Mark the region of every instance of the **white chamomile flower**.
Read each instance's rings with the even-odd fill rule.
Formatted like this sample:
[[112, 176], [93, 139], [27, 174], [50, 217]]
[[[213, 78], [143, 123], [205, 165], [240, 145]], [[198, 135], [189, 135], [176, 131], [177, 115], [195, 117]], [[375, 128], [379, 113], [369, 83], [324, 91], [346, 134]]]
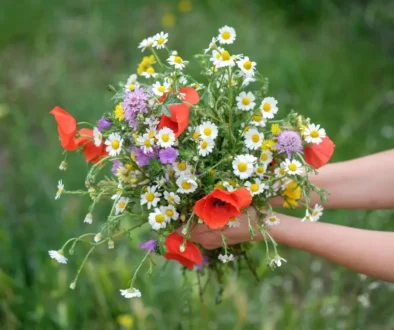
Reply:
[[142, 40], [139, 45], [138, 48], [141, 48], [141, 51], [144, 52], [146, 48], [152, 47], [155, 41], [153, 37], [149, 37], [147, 38]]
[[154, 83], [152, 87], [152, 90], [154, 94], [160, 97], [164, 94], [168, 92], [169, 92], [170, 87], [170, 83], [166, 82], [165, 82], [162, 84], [158, 81]]
[[165, 191], [164, 193], [164, 197], [166, 201], [167, 200], [169, 204], [179, 204], [180, 202], [180, 197], [173, 192], [169, 192]]
[[264, 191], [267, 187], [261, 180], [256, 178], [253, 183], [248, 181], [248, 182], [245, 183], [245, 187], [248, 189], [252, 196], [254, 196], [263, 193]]
[[324, 129], [319, 127], [321, 126], [319, 125], [311, 124], [304, 130], [303, 134], [305, 137], [305, 141], [309, 143], [319, 144], [323, 141], [321, 140], [326, 137], [326, 133]]
[[281, 178], [285, 176], [286, 174], [286, 170], [284, 166], [283, 168], [284, 163], [281, 163], [281, 166], [275, 169], [274, 171], [275, 175], [277, 178]]
[[267, 216], [264, 220], [264, 223], [268, 226], [275, 226], [280, 224], [280, 221], [278, 217], [272, 214], [272, 215]]
[[265, 127], [266, 125], [267, 119], [263, 117], [261, 113], [254, 113], [252, 116], [251, 124], [258, 127]]
[[226, 25], [226, 26], [223, 27], [219, 29], [219, 34], [217, 38], [218, 42], [222, 44], [231, 44], [235, 41], [236, 37], [236, 33], [235, 29]]
[[213, 140], [217, 137], [218, 133], [218, 129], [216, 125], [209, 121], [205, 122], [203, 122], [199, 127], [200, 138], [202, 139], [206, 139], [209, 138]]
[[225, 263], [230, 262], [234, 260], [234, 258], [232, 254], [228, 255], [227, 254], [225, 255], [219, 254], [218, 259], [223, 263]]
[[264, 175], [266, 172], [267, 168], [267, 164], [258, 164], [255, 169], [255, 174], [260, 177], [264, 177]]
[[260, 108], [262, 112], [264, 118], [270, 119], [274, 118], [274, 116], [278, 111], [277, 103], [278, 103], [276, 99], [272, 97], [268, 97], [264, 98], [261, 104]]
[[223, 183], [223, 187], [227, 189], [226, 190], [229, 192], [232, 192], [236, 190], [237, 189], [237, 185], [236, 182], [231, 183], [227, 181], [224, 181]]
[[116, 202], [115, 210], [115, 214], [118, 215], [120, 213], [124, 212], [125, 209], [128, 203], [129, 203], [129, 199], [124, 197], [120, 197]]
[[191, 174], [192, 166], [187, 163], [188, 162], [182, 161], [180, 162], [175, 162], [173, 165], [173, 169], [175, 172], [175, 176], [177, 177], [184, 176], [188, 176]]
[[155, 71], [155, 69], [152, 66], [148, 67], [144, 72], [143, 71], [141, 75], [146, 78], [148, 79], [149, 78], [153, 78], [157, 76], [158, 75]]
[[[147, 117], [146, 119], [145, 117], [144, 124], [148, 126], [150, 127], [148, 128], [155, 128], [159, 123], [159, 119], [154, 117]], [[156, 134], [155, 132], [154, 136]], [[156, 132], [155, 129], [154, 131]]]
[[156, 127], [154, 127], [150, 126], [150, 127], [146, 129], [146, 133], [147, 133], [150, 139], [155, 138], [156, 134], [157, 134]]
[[311, 215], [307, 209], [304, 217], [301, 221], [302, 222], [307, 221], [314, 222], [318, 220], [319, 219], [315, 218], [312, 214]]
[[237, 105], [238, 109], [245, 111], [253, 110], [256, 104], [254, 101], [255, 101], [255, 97], [252, 92], [247, 92], [243, 91], [236, 97]]
[[171, 65], [173, 65], [176, 69], [180, 69], [180, 70], [184, 69], [185, 65], [189, 62], [183, 60], [179, 55], [171, 55], [167, 60], [167, 62]]
[[[210, 60], [214, 65], [221, 60], [221, 54], [224, 50], [224, 48], [220, 47], [218, 47], [212, 51], [212, 55], [210, 59]], [[216, 71], [216, 67], [214, 67], [214, 72]]]
[[153, 152], [154, 139], [149, 137], [151, 136], [147, 133], [142, 136], [140, 136], [136, 139], [140, 147], [141, 146], [144, 152], [144, 153], [148, 153]]
[[59, 170], [66, 171], [68, 166], [67, 162], [66, 161], [62, 161], [60, 165], [59, 166]]
[[55, 199], [59, 199], [64, 190], [64, 183], [63, 185], [62, 180], [59, 180], [58, 183], [57, 187], [58, 189], [56, 194]]
[[144, 192], [141, 196], [141, 200], [140, 204], [143, 205], [147, 204], [147, 208], [149, 209], [153, 206], [154, 207], [156, 207], [160, 200], [161, 195], [162, 197], [161, 193], [156, 191], [157, 187], [157, 186], [146, 187], [146, 192]]
[[179, 214], [173, 205], [169, 205], [167, 206], [161, 206], [160, 208], [161, 212], [167, 216], [167, 221], [174, 220], [178, 220], [179, 216]]
[[232, 67], [236, 64], [235, 63], [236, 56], [232, 56], [228, 51], [224, 50], [220, 53], [220, 57], [216, 54], [215, 56], [217, 60], [214, 63], [214, 65], [218, 68], [228, 67]]
[[188, 132], [189, 132], [191, 136], [194, 141], [198, 141], [200, 136], [199, 130], [199, 126], [193, 127], [194, 126], [189, 126], [188, 128]]
[[204, 157], [211, 153], [212, 152], [215, 145], [213, 139], [207, 138], [209, 139], [204, 139], [199, 142], [198, 149], [198, 154]]
[[167, 44], [168, 38], [168, 33], [161, 32], [157, 34], [153, 37], [153, 39], [154, 41], [152, 46], [158, 49], [166, 48], [165, 47], [166, 42]]
[[65, 264], [67, 263], [67, 259], [64, 255], [64, 254], [63, 250], [57, 250], [59, 251], [53, 250], [51, 250], [48, 252], [50, 257], [60, 263]]
[[270, 261], [270, 265], [272, 268], [279, 267], [282, 265], [282, 262], [287, 262], [286, 260], [278, 255], [277, 255]]
[[261, 160], [264, 164], [268, 164], [267, 165], [271, 163], [273, 159], [273, 153], [271, 151], [267, 150], [262, 150], [260, 157], [260, 162]]
[[101, 233], [97, 233], [94, 237], [93, 241], [97, 243], [99, 242], [103, 239], [103, 235]]
[[157, 230], [165, 228], [167, 223], [169, 220], [169, 219], [165, 213], [158, 208], [155, 208], [153, 212], [149, 214], [149, 223], [152, 227], [153, 230]]
[[196, 181], [191, 177], [186, 177], [180, 176], [176, 181], [177, 186], [178, 184], [178, 192], [184, 194], [192, 193], [197, 189], [198, 185]]
[[254, 170], [254, 165], [256, 162], [257, 158], [252, 155], [246, 154], [244, 155], [237, 155], [233, 161], [232, 164], [235, 176], [236, 175], [242, 179], [246, 179], [250, 177], [253, 174]]
[[215, 47], [216, 43], [216, 41], [217, 41], [215, 37], [213, 37], [212, 40], [209, 45], [207, 49], [204, 50], [204, 54], [206, 54]]
[[188, 81], [186, 77], [185, 76], [181, 76], [178, 80], [179, 83], [184, 86], [187, 85]]
[[264, 139], [264, 134], [259, 132], [257, 129], [253, 128], [251, 128], [244, 134], [245, 142], [246, 147], [252, 150], [256, 150], [261, 147], [261, 145]]
[[281, 165], [282, 166], [285, 168], [286, 173], [290, 174], [291, 175], [299, 175], [303, 173], [302, 166], [302, 165], [299, 161], [295, 160], [286, 159]]
[[84, 221], [83, 222], [88, 224], [92, 224], [93, 220], [93, 217], [91, 213], [88, 213], [85, 217]]
[[236, 228], [240, 226], [240, 224], [241, 224], [239, 219], [234, 217], [235, 218], [232, 218], [228, 221], [227, 226], [231, 228]]
[[238, 61], [237, 60], [237, 64], [238, 66], [244, 74], [244, 75], [252, 77], [254, 75], [255, 65], [256, 67], [256, 62], [254, 62], [250, 61], [249, 57], [245, 57]]
[[141, 297], [141, 291], [135, 288], [130, 288], [128, 289], [124, 289], [126, 290], [121, 289], [120, 292], [123, 297], [130, 299], [130, 298]]
[[131, 74], [126, 83], [125, 87], [125, 91], [133, 91], [135, 89], [137, 82], [137, 75], [135, 74]]
[[175, 136], [174, 131], [167, 127], [163, 127], [163, 128], [159, 130], [156, 136], [157, 142], [158, 145], [163, 148], [166, 148], [171, 146], [174, 145], [175, 141]]
[[103, 138], [102, 134], [98, 129], [97, 127], [94, 127], [93, 132], [94, 143], [96, 146], [100, 146], [102, 143], [102, 138]]
[[319, 220], [323, 213], [324, 208], [321, 205], [315, 204], [314, 208], [312, 212], [312, 216], [317, 220]]
[[241, 86], [242, 87], [247, 87], [249, 84], [254, 82], [258, 80], [254, 78], [253, 75], [247, 74], [245, 75], [243, 75], [243, 80]]
[[106, 146], [107, 144], [106, 150], [109, 154], [111, 156], [116, 156], [120, 154], [123, 142], [123, 139], [122, 139], [120, 134], [118, 133], [111, 133], [105, 142]]

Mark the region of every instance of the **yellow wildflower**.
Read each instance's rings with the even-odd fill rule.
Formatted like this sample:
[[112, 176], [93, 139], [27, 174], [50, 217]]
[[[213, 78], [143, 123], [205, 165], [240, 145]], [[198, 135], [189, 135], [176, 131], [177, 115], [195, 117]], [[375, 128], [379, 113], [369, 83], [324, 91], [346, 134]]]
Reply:
[[170, 28], [174, 26], [176, 21], [176, 19], [175, 15], [171, 13], [166, 13], [168, 14], [164, 14], [161, 19], [162, 26], [165, 28]]
[[289, 208], [292, 206], [298, 206], [298, 200], [300, 200], [301, 196], [301, 187], [297, 185], [299, 184], [297, 182], [293, 181], [286, 186], [285, 190], [282, 194], [285, 200], [283, 207]]
[[261, 147], [262, 150], [276, 150], [276, 148], [274, 148], [274, 145], [278, 144], [277, 143], [276, 141], [269, 139], [265, 140], [263, 140]]
[[191, 1], [189, 0], [181, 0], [178, 4], [178, 8], [181, 13], [186, 13], [191, 11], [193, 6]]
[[125, 328], [130, 329], [133, 327], [134, 322], [132, 316], [127, 314], [122, 314], [118, 316], [116, 320], [119, 325]]
[[280, 128], [279, 124], [272, 124], [271, 126], [271, 130], [272, 134], [276, 136], [277, 135], [281, 132], [281, 128]]
[[124, 116], [125, 112], [123, 108], [122, 109], [122, 104], [120, 103], [115, 107], [114, 114], [115, 114], [115, 118], [120, 121], [124, 120]]

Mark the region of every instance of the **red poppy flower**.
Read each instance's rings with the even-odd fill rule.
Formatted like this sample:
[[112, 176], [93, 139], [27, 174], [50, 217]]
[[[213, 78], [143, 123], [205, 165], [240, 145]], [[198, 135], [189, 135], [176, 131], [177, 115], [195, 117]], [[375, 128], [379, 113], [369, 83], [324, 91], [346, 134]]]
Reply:
[[167, 236], [165, 243], [167, 248], [167, 252], [164, 255], [165, 258], [169, 260], [176, 260], [186, 267], [192, 269], [194, 265], [201, 264], [202, 260], [202, 256], [201, 252], [197, 246], [189, 241], [186, 241], [186, 244], [184, 252], [180, 252], [180, 247], [183, 243], [184, 239], [182, 236], [175, 232], [174, 232]]
[[74, 151], [77, 147], [74, 138], [77, 131], [77, 124], [75, 118], [70, 114], [61, 108], [56, 106], [49, 112], [54, 116], [56, 121], [58, 125], [57, 127], [62, 147], [69, 151]]
[[198, 103], [200, 99], [197, 91], [191, 87], [184, 87], [180, 89], [179, 92], [184, 95], [183, 100], [184, 101], [186, 102], [194, 105]]
[[93, 132], [91, 129], [83, 128], [78, 132], [81, 136], [75, 140], [76, 146], [83, 146], [83, 151], [85, 158], [87, 162], [96, 163], [103, 157], [107, 155], [106, 146], [103, 141], [101, 145], [97, 147], [94, 143], [93, 138]]
[[189, 115], [189, 111], [190, 107], [185, 104], [174, 104], [169, 107], [170, 113], [171, 113], [171, 117], [164, 115], [162, 117], [159, 124], [159, 129], [164, 128], [162, 127], [167, 127], [174, 131], [176, 138], [186, 129], [188, 125]]
[[314, 144], [306, 148], [304, 152], [305, 154], [305, 162], [317, 169], [325, 165], [330, 159], [334, 151], [335, 145], [328, 136], [325, 136], [320, 144]]
[[252, 201], [252, 197], [249, 191], [245, 188], [240, 188], [232, 192], [219, 189], [215, 189], [213, 192], [196, 202], [194, 206], [194, 211], [210, 228], [215, 229], [221, 228], [232, 218], [241, 215], [241, 209], [248, 207]]

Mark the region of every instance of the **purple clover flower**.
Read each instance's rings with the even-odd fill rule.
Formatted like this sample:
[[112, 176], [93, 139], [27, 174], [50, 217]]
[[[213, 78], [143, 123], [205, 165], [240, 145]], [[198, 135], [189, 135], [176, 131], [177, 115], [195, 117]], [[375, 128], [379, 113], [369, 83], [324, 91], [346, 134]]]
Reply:
[[130, 127], [137, 129], [137, 117], [139, 113], [148, 113], [147, 102], [149, 95], [144, 92], [143, 88], [137, 87], [132, 91], [128, 91], [125, 93], [125, 97], [121, 107], [125, 110], [125, 118], [128, 122]]
[[136, 161], [138, 165], [140, 167], [148, 165], [150, 160], [158, 157], [158, 153], [156, 147], [153, 152], [147, 153], [144, 152], [142, 148], [135, 148], [133, 151], [136, 158]]
[[171, 164], [175, 162], [179, 154], [177, 150], [171, 147], [168, 147], [168, 148], [160, 150], [159, 154], [160, 162], [163, 164]]
[[291, 159], [293, 151], [294, 152], [298, 152], [303, 153], [302, 139], [299, 133], [295, 131], [290, 130], [286, 130], [282, 132], [281, 132], [276, 139], [277, 143], [274, 147], [278, 149], [280, 153], [286, 152], [289, 159]]
[[143, 249], [151, 251], [149, 252], [154, 252], [155, 250], [155, 249], [157, 242], [155, 239], [151, 239], [153, 240], [150, 240], [141, 244], [140, 243], [140, 248]]
[[199, 264], [194, 266], [194, 268], [196, 271], [200, 271], [202, 270], [204, 266], [208, 266], [209, 264], [209, 257], [207, 255], [203, 255], [202, 262]]
[[116, 175], [117, 171], [122, 164], [121, 161], [117, 160], [114, 160], [113, 163], [111, 171], [112, 171], [113, 175]]
[[112, 123], [108, 120], [106, 118], [102, 117], [99, 121], [97, 127], [100, 132], [105, 129], [108, 128], [110, 128], [112, 125]]

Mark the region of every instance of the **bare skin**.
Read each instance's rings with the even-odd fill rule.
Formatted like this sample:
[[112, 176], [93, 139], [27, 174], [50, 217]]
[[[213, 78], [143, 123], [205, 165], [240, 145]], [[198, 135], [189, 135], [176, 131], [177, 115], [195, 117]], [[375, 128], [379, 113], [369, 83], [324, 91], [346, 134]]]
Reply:
[[[276, 213], [281, 222], [278, 226], [274, 226], [269, 232], [277, 242], [318, 255], [332, 262], [364, 274], [387, 281], [394, 282], [394, 265], [392, 261], [394, 256], [394, 232], [387, 232], [366, 230], [319, 222], [307, 223], [293, 217]], [[319, 174], [310, 178], [313, 183], [329, 192], [329, 201], [325, 204], [325, 208], [354, 209], [385, 209], [394, 208], [394, 149], [349, 161], [330, 164], [319, 170]], [[192, 240], [209, 249], [219, 248], [222, 244], [221, 234], [226, 236], [228, 245], [251, 241], [246, 216], [241, 216], [241, 226], [237, 228], [226, 227], [220, 231], [212, 231], [204, 225], [197, 225], [192, 232]], [[279, 207], [284, 202], [279, 198], [272, 199], [272, 205]], [[258, 241], [264, 239], [260, 233], [253, 240]], [[318, 203], [317, 196], [313, 196], [311, 204]], [[256, 211], [251, 209], [249, 213], [256, 218]]]

